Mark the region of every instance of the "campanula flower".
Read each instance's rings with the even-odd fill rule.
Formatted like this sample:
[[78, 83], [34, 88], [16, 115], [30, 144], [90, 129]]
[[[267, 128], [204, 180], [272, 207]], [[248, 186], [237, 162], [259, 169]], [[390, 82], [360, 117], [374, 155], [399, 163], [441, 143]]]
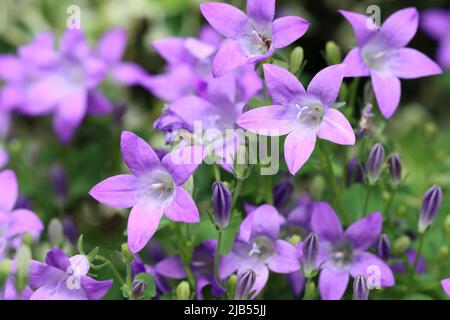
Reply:
[[355, 141], [355, 135], [350, 124], [343, 114], [331, 106], [335, 103], [344, 76], [346, 67], [342, 65], [333, 65], [322, 70], [312, 79], [306, 91], [293, 74], [282, 68], [271, 64], [264, 64], [264, 71], [266, 84], [273, 101], [273, 105], [250, 110], [239, 117], [237, 122], [243, 128], [257, 134], [276, 136], [287, 135], [284, 145], [284, 155], [289, 171], [293, 176], [300, 169], [309, 158], [314, 149], [317, 137], [336, 143], [344, 145], [353, 145]]
[[298, 260], [295, 246], [286, 241], [279, 239], [281, 223], [277, 210], [272, 205], [263, 205], [248, 214], [241, 224], [239, 233], [230, 253], [222, 258], [219, 270], [220, 274], [225, 278], [237, 270], [238, 274], [248, 269], [253, 269], [256, 274], [256, 281], [251, 291], [256, 290], [254, 297], [264, 288], [269, 276], [269, 270], [277, 273], [288, 274], [300, 270], [300, 265]]
[[[399, 263], [395, 263], [390, 266], [392, 271], [402, 274], [402, 273], [406, 273], [408, 270], [407, 266], [402, 262], [397, 262]], [[417, 266], [415, 270], [417, 274], [423, 274], [426, 270], [426, 262], [423, 256], [420, 256], [418, 260]], [[415, 261], [417, 253], [417, 251], [411, 248], [407, 248], [409, 249], [406, 249], [405, 254], [409, 264], [413, 265]]]
[[[202, 291], [206, 286], [210, 285], [214, 296], [221, 296], [224, 292], [224, 290], [216, 281], [214, 273], [214, 260], [217, 241], [215, 240], [207, 240], [194, 249], [190, 265], [196, 281], [196, 295], [199, 300], [203, 299], [203, 295]], [[156, 265], [155, 269], [160, 275], [174, 279], [184, 279], [187, 277], [183, 267], [183, 265], [179, 256], [172, 256], [161, 261]]]
[[450, 9], [445, 10], [439, 9], [430, 9], [423, 12], [422, 21], [421, 20], [422, 29], [431, 37], [438, 41], [437, 60], [440, 64], [440, 65], [446, 69], [450, 69], [450, 37], [447, 31], [450, 29]]
[[411, 40], [417, 31], [419, 20], [419, 12], [414, 8], [406, 8], [396, 12], [387, 19], [379, 29], [371, 19], [364, 15], [348, 11], [340, 10], [341, 14], [349, 21], [353, 28], [356, 37], [357, 47], [351, 50], [343, 61], [347, 66], [346, 77], [361, 77], [370, 76], [375, 95], [382, 115], [386, 118], [390, 118], [400, 103], [401, 93], [401, 84], [399, 79], [413, 79], [442, 73], [441, 69], [436, 63], [420, 52], [414, 49], [405, 47]]
[[86, 256], [78, 255], [69, 258], [64, 251], [54, 246], [47, 254], [45, 258], [45, 262], [41, 262], [33, 260], [31, 261], [29, 275], [29, 286], [35, 290], [29, 299], [34, 300], [101, 300], [111, 287], [113, 282], [112, 280], [101, 281], [95, 280], [87, 275], [90, 267], [90, 264]]
[[388, 265], [375, 255], [367, 251], [370, 247], [374, 245], [382, 229], [382, 216], [380, 212], [373, 213], [355, 222], [344, 231], [339, 219], [334, 211], [328, 203], [324, 202], [317, 202], [314, 207], [311, 220], [312, 229], [318, 236], [320, 240], [320, 247], [318, 263], [322, 265], [322, 269], [319, 278], [319, 287], [321, 298], [327, 300], [337, 300], [341, 299], [347, 287], [350, 275], [354, 278], [359, 275], [369, 278], [373, 271], [371, 268], [378, 268], [380, 279], [380, 283], [382, 287], [394, 286], [394, 277], [392, 272]]
[[204, 3], [200, 5], [200, 9], [204, 17], [213, 28], [228, 39], [224, 42], [215, 56], [212, 65], [212, 73], [214, 77], [220, 77], [242, 65], [249, 64], [254, 64], [264, 60], [272, 55], [276, 49], [284, 48], [297, 40], [305, 33], [309, 26], [308, 22], [301, 18], [292, 16], [283, 17], [274, 20], [275, 12], [275, 0], [247, 0], [247, 15], [237, 8], [224, 3], [210, 2]]
[[130, 132], [124, 131], [121, 137], [121, 149], [124, 160], [130, 170], [131, 174], [122, 174], [111, 177], [99, 183], [90, 191], [90, 195], [98, 201], [115, 208], [132, 208], [128, 221], [127, 231], [129, 248], [134, 253], [140, 251], [147, 243], [156, 231], [163, 214], [171, 220], [180, 222], [195, 223], [199, 221], [198, 209], [191, 196], [182, 186], [193, 173], [202, 160], [202, 149], [198, 147], [187, 147], [173, 151], [165, 156], [160, 160], [151, 146], [141, 138]]

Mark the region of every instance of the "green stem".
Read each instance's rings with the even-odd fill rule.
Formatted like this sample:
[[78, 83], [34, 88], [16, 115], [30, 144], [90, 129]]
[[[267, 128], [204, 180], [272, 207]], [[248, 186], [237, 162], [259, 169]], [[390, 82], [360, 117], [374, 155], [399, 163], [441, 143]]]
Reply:
[[385, 216], [387, 220], [389, 226], [392, 226], [393, 218], [391, 214], [390, 213], [391, 208], [395, 198], [397, 189], [398, 188], [394, 187], [389, 198], [385, 208], [384, 211]]
[[190, 260], [188, 256], [187, 257], [188, 251], [185, 245], [185, 243], [186, 243], [183, 237], [181, 230], [180, 223], [176, 223], [175, 226], [176, 231], [178, 238], [179, 243], [182, 244], [182, 250], [180, 251], [180, 255], [182, 262], [183, 267], [185, 272], [187, 276], [188, 281], [192, 289], [195, 290], [195, 279], [193, 275], [193, 273], [190, 267]]
[[367, 190], [365, 199], [362, 213], [360, 214], [363, 216], [365, 216], [367, 213], [369, 201], [371, 193], [371, 190], [372, 188], [370, 184], [368, 185], [367, 186]]
[[214, 174], [216, 181], [220, 181], [221, 179], [221, 177], [219, 165], [215, 164], [213, 166]]
[[219, 229], [218, 232], [218, 239], [215, 252], [214, 261], [214, 271], [217, 283], [220, 284], [221, 284], [221, 278], [219, 272], [219, 263], [220, 253], [222, 241], [223, 234], [223, 230]]
[[268, 204], [273, 204], [272, 184], [271, 176], [269, 175], [267, 175], [265, 179], [266, 179], [265, 186], [265, 202]]
[[337, 178], [334, 172], [331, 161], [326, 151], [323, 146], [319, 143], [318, 148], [323, 164], [326, 168], [331, 185], [335, 195], [338, 208], [342, 216], [343, 221], [345, 225], [348, 225], [349, 221], [345, 211], [340, 190], [340, 189], [337, 183]]
[[232, 197], [232, 209], [234, 208], [236, 204], [240, 194], [244, 180], [242, 179], [237, 179], [236, 187], [235, 188]]
[[305, 287], [305, 291], [304, 295], [303, 300], [313, 300], [315, 297], [315, 285], [313, 281], [313, 278], [309, 277], [308, 277], [306, 281]]
[[418, 247], [414, 261], [412, 271], [414, 276], [416, 273], [417, 266], [420, 258], [423, 247], [424, 239], [426, 232], [425, 230], [423, 233], [420, 233], [419, 238], [419, 242]]
[[122, 285], [126, 284], [124, 280], [116, 268], [110, 260], [102, 256], [97, 255], [96, 258], [96, 259], [101, 261], [107, 264], [108, 267], [113, 274], [120, 283]]

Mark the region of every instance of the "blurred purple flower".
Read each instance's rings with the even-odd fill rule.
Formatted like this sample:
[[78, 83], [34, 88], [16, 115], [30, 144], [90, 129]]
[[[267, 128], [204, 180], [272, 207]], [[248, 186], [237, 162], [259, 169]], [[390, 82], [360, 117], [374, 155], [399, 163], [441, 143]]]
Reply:
[[61, 222], [62, 222], [63, 229], [63, 233], [72, 244], [75, 245], [77, 241], [79, 235], [75, 221], [72, 217], [68, 216], [62, 218]]
[[[145, 264], [140, 257], [136, 255], [133, 260], [131, 266], [132, 276], [133, 278], [140, 273], [144, 272], [149, 274], [153, 276], [155, 283], [158, 295], [170, 292], [172, 288], [165, 278], [160, 274], [156, 270], [156, 269], [153, 265]], [[154, 261], [157, 263], [158, 261]]]
[[182, 119], [173, 112], [169, 110], [165, 110], [161, 116], [155, 121], [153, 125], [155, 129], [162, 131], [165, 134], [166, 144], [170, 145], [176, 142], [175, 140], [180, 130], [185, 130], [191, 132], [193, 129]]
[[160, 220], [164, 213], [169, 220], [191, 223], [195, 223], [199, 221], [198, 209], [191, 196], [182, 186], [192, 174], [203, 159], [203, 150], [199, 147], [186, 147], [173, 151], [160, 160], [150, 145], [145, 141], [133, 133], [124, 131], [121, 138], [121, 149], [124, 160], [132, 174], [116, 175], [101, 182], [91, 189], [90, 195], [98, 201], [115, 208], [132, 208], [128, 221], [127, 231], [130, 250], [134, 253], [139, 252], [147, 243], [157, 230]]
[[308, 22], [301, 18], [292, 16], [284, 17], [274, 20], [275, 12], [275, 0], [247, 0], [247, 15], [237, 8], [227, 4], [222, 3], [210, 2], [201, 4], [200, 9], [204, 17], [215, 30], [229, 39], [224, 42], [215, 56], [212, 65], [212, 72], [215, 77], [220, 77], [233, 70], [245, 64], [254, 64], [264, 60], [272, 55], [276, 49], [284, 48], [297, 40], [305, 33], [309, 26]]
[[[409, 264], [413, 265], [415, 261], [417, 253], [415, 249], [410, 248], [406, 250], [405, 254]], [[390, 266], [392, 271], [396, 272], [397, 273], [405, 273], [407, 272], [407, 268], [404, 263], [400, 262], [402, 263], [395, 263]], [[416, 273], [418, 274], [422, 274], [425, 272], [426, 268], [426, 263], [425, 259], [421, 256], [422, 257], [419, 257], [418, 263], [416, 269]]]
[[319, 279], [319, 287], [321, 298], [325, 300], [339, 300], [344, 294], [348, 284], [350, 275], [354, 278], [359, 275], [362, 275], [369, 279], [372, 272], [370, 268], [376, 267], [379, 268], [380, 282], [381, 286], [386, 287], [393, 286], [395, 282], [393, 274], [388, 265], [375, 255], [367, 251], [376, 241], [382, 229], [382, 216], [379, 212], [373, 213], [355, 222], [344, 231], [338, 217], [328, 203], [324, 202], [319, 202], [315, 204], [311, 220], [312, 230], [316, 232], [320, 240], [320, 248], [318, 260], [318, 264], [323, 266]]
[[240, 126], [254, 133], [275, 136], [287, 135], [284, 146], [284, 155], [289, 171], [294, 176], [309, 158], [313, 151], [316, 143], [316, 137], [345, 145], [353, 145], [355, 141], [355, 135], [350, 124], [343, 114], [332, 106], [338, 95], [345, 72], [345, 65], [333, 65], [322, 70], [312, 79], [306, 91], [294, 75], [282, 68], [271, 64], [264, 64], [265, 80], [274, 105], [253, 109], [240, 116], [237, 121]]
[[9, 156], [7, 152], [2, 148], [0, 148], [0, 168], [4, 167], [9, 161]]
[[68, 186], [67, 175], [64, 169], [61, 165], [56, 165], [51, 169], [50, 174], [50, 176], [52, 183], [53, 188], [56, 195], [57, 200], [60, 202], [64, 202], [67, 196], [68, 190]]
[[423, 30], [431, 37], [437, 41], [438, 41], [437, 61], [446, 69], [450, 69], [450, 38], [449, 34], [446, 30], [450, 30], [450, 9], [430, 9], [423, 12], [421, 25]]
[[441, 284], [442, 286], [447, 295], [450, 297], [450, 278], [448, 278], [443, 280], [442, 279]]
[[38, 261], [32, 260], [30, 264], [29, 277], [29, 286], [35, 290], [29, 299], [34, 300], [101, 300], [111, 287], [113, 282], [112, 280], [101, 281], [95, 280], [87, 276], [90, 266], [88, 259], [82, 255], [76, 255], [69, 258], [64, 251], [54, 246], [47, 254], [44, 263]]
[[417, 30], [419, 21], [419, 12], [414, 8], [406, 8], [396, 12], [389, 17], [379, 29], [371, 19], [364, 15], [342, 10], [338, 11], [352, 24], [356, 38], [357, 47], [351, 50], [343, 62], [347, 67], [346, 77], [359, 77], [370, 76], [375, 95], [381, 112], [385, 118], [390, 118], [400, 103], [401, 93], [401, 86], [399, 78], [406, 79], [413, 79], [442, 73], [441, 68], [429, 58], [417, 50], [405, 47], [414, 36]]
[[38, 216], [33, 212], [27, 209], [14, 209], [18, 196], [18, 185], [15, 173], [11, 170], [5, 170], [0, 172], [0, 260], [6, 250], [10, 247], [17, 248], [22, 242], [22, 236], [26, 233], [30, 233], [35, 240], [39, 237], [44, 227]]
[[280, 216], [276, 209], [270, 205], [263, 205], [248, 214], [241, 224], [239, 233], [230, 253], [222, 258], [220, 265], [219, 272], [224, 279], [237, 270], [238, 274], [248, 269], [253, 269], [256, 274], [256, 281], [251, 291], [256, 290], [254, 297], [263, 289], [268, 279], [269, 274], [269, 270], [278, 273], [288, 274], [300, 270], [300, 266], [297, 256], [296, 248], [288, 242], [279, 239], [281, 223], [279, 218]]
[[32, 291], [28, 286], [21, 292], [18, 292], [15, 286], [15, 280], [14, 276], [9, 276], [6, 280], [4, 287], [0, 289], [0, 301], [3, 300], [29, 300], [33, 292]]
[[[224, 290], [216, 281], [214, 273], [214, 259], [217, 242], [216, 240], [207, 240], [195, 248], [192, 256], [191, 267], [193, 273], [196, 281], [196, 295], [199, 300], [203, 299], [203, 295], [202, 291], [205, 286], [211, 285], [213, 295], [217, 297], [224, 293]], [[181, 260], [179, 256], [173, 256], [160, 261], [155, 268], [158, 273], [159, 274], [169, 278], [178, 279], [185, 279], [186, 275]]]
[[350, 185], [354, 183], [361, 184], [365, 183], [364, 182], [364, 165], [360, 162], [356, 156], [351, 158], [348, 162], [347, 167], [347, 185]]

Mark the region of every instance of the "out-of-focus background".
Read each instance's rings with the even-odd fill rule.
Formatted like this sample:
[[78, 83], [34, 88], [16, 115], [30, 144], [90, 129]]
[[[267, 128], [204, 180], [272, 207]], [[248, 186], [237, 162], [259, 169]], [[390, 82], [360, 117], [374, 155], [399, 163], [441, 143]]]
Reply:
[[[99, 204], [87, 195], [90, 188], [105, 178], [124, 171], [119, 146], [120, 132], [126, 128], [148, 139], [155, 146], [164, 146], [164, 136], [153, 129], [153, 122], [160, 115], [163, 104], [142, 88], [131, 88], [106, 85], [103, 90], [116, 107], [112, 115], [87, 118], [78, 130], [72, 142], [66, 145], [60, 144], [53, 132], [50, 118], [26, 118], [14, 115], [11, 131], [7, 138], [7, 150], [10, 155], [9, 167], [16, 171], [21, 193], [46, 224], [55, 217], [72, 219], [79, 233], [84, 233], [87, 243], [111, 250], [118, 248], [123, 238], [128, 210], [117, 210]], [[94, 45], [103, 33], [115, 26], [123, 26], [128, 32], [128, 43], [125, 58], [142, 66], [151, 74], [161, 73], [165, 64], [151, 47], [151, 41], [170, 36], [196, 36], [204, 21], [199, 10], [199, 0], [1, 0], [0, 5], [0, 53], [15, 53], [18, 46], [27, 43], [41, 31], [51, 31], [57, 40], [64, 31], [68, 17], [67, 8], [76, 4], [81, 10], [81, 28]], [[390, 149], [401, 153], [405, 173], [408, 177], [407, 189], [399, 200], [402, 214], [412, 221], [417, 217], [422, 194], [432, 183], [439, 183], [446, 190], [450, 190], [450, 72], [440, 76], [402, 82], [403, 91], [401, 105], [392, 120], [387, 123], [386, 133]], [[385, 1], [335, 0], [277, 0], [277, 15], [299, 15], [311, 23], [310, 30], [296, 43], [304, 48], [307, 64], [303, 73], [308, 77], [327, 65], [323, 53], [327, 41], [334, 40], [345, 54], [355, 45], [354, 36], [349, 24], [336, 10], [343, 9], [364, 13], [369, 5], [379, 5], [383, 19], [399, 9], [414, 5], [420, 11], [430, 8], [448, 8], [448, 0]], [[434, 59], [437, 43], [420, 29], [409, 46], [418, 49]], [[50, 176], [61, 167], [67, 174], [67, 196], [57, 197]], [[197, 198], [200, 208], [208, 206], [211, 176], [205, 168], [204, 173]], [[450, 211], [447, 194], [437, 222], [441, 222]], [[443, 241], [436, 234], [436, 247], [427, 247], [426, 256], [431, 256]], [[254, 199], [257, 192], [250, 184], [243, 193]], [[346, 197], [349, 207], [360, 201], [355, 195]], [[229, 1], [233, 6], [244, 7], [246, 1]], [[119, 293], [113, 291], [109, 296], [113, 297]], [[160, 238], [170, 237], [162, 232]], [[446, 271], [450, 270], [447, 262]]]

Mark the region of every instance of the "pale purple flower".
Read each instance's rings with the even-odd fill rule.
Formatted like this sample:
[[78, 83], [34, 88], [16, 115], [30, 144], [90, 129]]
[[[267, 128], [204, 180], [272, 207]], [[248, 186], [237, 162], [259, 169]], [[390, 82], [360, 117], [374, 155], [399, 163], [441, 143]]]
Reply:
[[99, 281], [92, 278], [87, 275], [90, 268], [90, 264], [86, 256], [78, 255], [69, 258], [64, 251], [54, 246], [47, 254], [44, 263], [38, 261], [32, 260], [30, 264], [29, 277], [29, 286], [35, 290], [29, 299], [34, 300], [100, 300], [108, 291], [112, 285], [112, 280]]
[[347, 67], [346, 77], [361, 77], [370, 76], [375, 95], [381, 112], [385, 118], [390, 118], [400, 103], [401, 93], [401, 84], [399, 79], [413, 79], [442, 73], [441, 68], [429, 58], [417, 50], [405, 47], [414, 36], [417, 30], [419, 21], [419, 12], [414, 8], [407, 8], [398, 11], [391, 15], [378, 30], [375, 23], [365, 15], [342, 10], [340, 12], [352, 25], [356, 37], [357, 47], [351, 50], [343, 62]]
[[18, 292], [15, 286], [15, 278], [16, 277], [12, 276], [7, 277], [7, 278], [3, 288], [1, 289], [0, 290], [0, 301], [3, 300], [29, 300], [29, 299], [33, 292], [32, 291], [28, 286], [21, 292]]
[[442, 286], [447, 295], [450, 297], [450, 278], [448, 278], [443, 280], [442, 279], [441, 284]]
[[9, 161], [9, 157], [8, 153], [4, 149], [0, 147], [0, 168], [4, 167]]
[[38, 216], [33, 212], [27, 209], [14, 209], [18, 198], [18, 185], [15, 173], [11, 170], [7, 169], [0, 172], [0, 259], [9, 247], [17, 248], [22, 242], [22, 236], [26, 233], [31, 234], [35, 240], [39, 238], [44, 226]]
[[269, 57], [274, 53], [276, 49], [284, 48], [297, 40], [305, 33], [309, 26], [308, 22], [301, 18], [292, 16], [283, 17], [274, 20], [275, 14], [275, 0], [247, 0], [247, 15], [237, 8], [227, 4], [223, 3], [210, 2], [201, 4], [200, 9], [204, 17], [215, 30], [229, 39], [224, 42], [215, 56], [212, 65], [212, 72], [215, 77], [220, 77], [229, 72], [245, 64], [254, 64], [262, 61]]
[[344, 145], [353, 145], [355, 141], [355, 135], [350, 124], [343, 114], [331, 106], [335, 103], [346, 69], [345, 65], [333, 65], [322, 70], [312, 79], [306, 91], [293, 74], [282, 68], [271, 64], [264, 64], [265, 81], [272, 99], [273, 105], [254, 109], [245, 113], [238, 118], [238, 124], [245, 129], [257, 134], [276, 136], [287, 135], [284, 146], [284, 155], [289, 171], [293, 176], [309, 158], [314, 149], [317, 137], [336, 143]]
[[388, 265], [375, 255], [367, 251], [376, 241], [382, 229], [382, 216], [380, 212], [373, 213], [355, 222], [344, 231], [339, 219], [328, 203], [324, 202], [319, 202], [315, 204], [311, 220], [312, 230], [316, 232], [320, 240], [320, 248], [318, 262], [322, 267], [319, 279], [319, 287], [321, 298], [325, 300], [336, 300], [341, 299], [346, 290], [351, 275], [354, 279], [357, 275], [362, 275], [369, 279], [374, 270], [373, 268], [377, 268], [379, 272], [381, 286], [386, 287], [393, 286], [395, 282], [393, 274]]
[[427, 34], [438, 42], [437, 56], [437, 60], [440, 64], [440, 65], [446, 69], [450, 69], [450, 34], [446, 31], [450, 30], [450, 9], [445, 10], [441, 9], [430, 9], [423, 12], [421, 24], [423, 29]]
[[300, 270], [300, 265], [297, 256], [296, 248], [288, 242], [280, 239], [280, 229], [281, 225], [278, 212], [272, 205], [263, 205], [248, 214], [241, 224], [239, 233], [230, 253], [222, 259], [219, 270], [222, 277], [225, 278], [237, 270], [238, 274], [248, 269], [253, 269], [256, 274], [256, 281], [251, 291], [256, 290], [254, 297], [264, 288], [269, 276], [269, 270], [277, 273], [288, 274]]
[[122, 174], [111, 177], [98, 184], [90, 191], [90, 195], [100, 202], [115, 208], [132, 208], [128, 221], [127, 231], [130, 250], [135, 253], [141, 250], [147, 243], [156, 231], [163, 214], [172, 221], [195, 223], [199, 221], [199, 215], [198, 210], [190, 194], [182, 186], [192, 174], [202, 160], [202, 149], [198, 147], [186, 147], [174, 151], [164, 156], [161, 161], [149, 144], [131, 132], [123, 132], [121, 139], [121, 149], [124, 160], [132, 174]]
[[[196, 295], [199, 300], [203, 299], [203, 295], [202, 291], [206, 286], [210, 285], [214, 296], [218, 297], [224, 293], [224, 289], [216, 281], [214, 273], [214, 260], [217, 241], [215, 240], [207, 240], [194, 249], [190, 265], [196, 281]], [[163, 276], [174, 279], [186, 279], [186, 274], [184, 270], [183, 265], [179, 256], [173, 256], [160, 261], [155, 268], [156, 272]]]

